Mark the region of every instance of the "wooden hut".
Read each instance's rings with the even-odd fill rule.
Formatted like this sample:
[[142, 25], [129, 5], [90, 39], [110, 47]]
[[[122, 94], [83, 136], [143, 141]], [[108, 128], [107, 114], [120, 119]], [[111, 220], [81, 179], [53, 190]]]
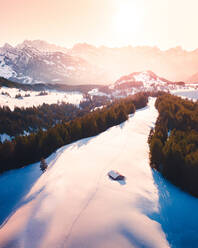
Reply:
[[111, 179], [116, 180], [125, 180], [125, 176], [121, 175], [119, 172], [112, 170], [108, 172], [108, 175]]

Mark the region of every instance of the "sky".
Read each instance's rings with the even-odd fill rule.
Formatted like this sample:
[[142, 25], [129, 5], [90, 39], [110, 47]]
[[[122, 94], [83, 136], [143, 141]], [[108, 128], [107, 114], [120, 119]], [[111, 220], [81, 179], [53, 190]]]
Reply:
[[0, 5], [1, 13], [0, 18], [0, 46], [7, 42], [13, 45], [20, 43], [27, 39], [32, 40], [38, 39], [47, 41], [61, 46], [70, 47], [77, 43], [88, 43], [97, 46], [105, 45], [111, 47], [118, 47], [130, 45], [133, 46], [156, 46], [163, 50], [173, 47], [180, 46], [187, 50], [195, 50], [198, 46], [198, 38], [197, 29], [198, 17], [197, 13], [198, 5], [198, 0], [5, 0], [0, 0]]

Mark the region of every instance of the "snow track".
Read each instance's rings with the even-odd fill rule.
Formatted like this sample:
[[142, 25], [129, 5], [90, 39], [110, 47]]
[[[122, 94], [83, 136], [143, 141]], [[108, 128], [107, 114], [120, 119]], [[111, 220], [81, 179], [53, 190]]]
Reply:
[[[187, 213], [190, 207], [195, 213], [198, 206], [198, 200], [183, 192], [170, 184], [157, 173], [151, 170], [149, 166], [147, 138], [151, 127], [155, 122], [157, 115], [154, 105], [155, 100], [151, 98], [147, 107], [130, 116], [129, 120], [118, 126], [110, 128], [105, 132], [97, 136], [81, 140], [60, 149], [48, 158], [49, 168], [46, 172], [36, 179], [34, 184], [29, 193], [25, 195], [21, 201], [23, 202], [0, 230], [0, 248], [111, 248], [149, 247], [153, 248], [176, 247], [196, 247], [197, 242], [198, 214], [194, 214], [194, 218], [187, 218]], [[118, 171], [126, 177], [126, 182], [119, 182], [108, 179], [107, 172], [113, 169]], [[185, 229], [185, 224], [190, 227], [190, 231]], [[29, 166], [18, 171], [28, 170]], [[191, 240], [190, 245], [185, 245]], [[14, 170], [11, 174], [17, 173]]]
[[81, 210], [74, 220], [71, 226], [70, 230], [65, 239], [64, 238], [61, 247], [67, 247], [67, 243], [72, 233], [74, 227], [77, 223], [83, 213], [88, 207], [88, 206], [93, 199], [94, 201], [94, 197], [95, 199], [97, 193], [100, 188], [100, 185], [102, 177], [104, 176], [106, 171], [108, 171], [108, 168], [111, 168], [113, 163], [115, 162], [119, 155], [121, 155], [121, 152], [126, 145], [125, 143], [121, 150], [119, 154], [114, 158], [112, 160], [109, 164], [105, 165], [99, 176], [97, 181], [95, 190], [93, 192], [90, 196], [90, 197], [83, 208]]

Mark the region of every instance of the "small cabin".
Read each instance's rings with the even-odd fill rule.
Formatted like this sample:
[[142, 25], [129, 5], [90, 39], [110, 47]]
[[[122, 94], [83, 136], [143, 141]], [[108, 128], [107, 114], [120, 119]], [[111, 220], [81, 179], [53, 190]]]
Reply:
[[111, 179], [116, 180], [125, 180], [125, 176], [121, 175], [119, 172], [112, 170], [108, 172], [108, 175]]

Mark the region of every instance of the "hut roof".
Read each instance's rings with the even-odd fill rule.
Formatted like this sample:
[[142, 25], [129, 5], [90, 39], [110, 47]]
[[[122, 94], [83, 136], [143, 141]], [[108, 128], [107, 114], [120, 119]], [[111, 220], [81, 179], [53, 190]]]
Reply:
[[123, 177], [124, 179], [124, 176], [123, 176], [118, 172], [114, 170], [112, 170], [108, 172], [108, 176], [114, 179], [119, 179], [117, 178]]

